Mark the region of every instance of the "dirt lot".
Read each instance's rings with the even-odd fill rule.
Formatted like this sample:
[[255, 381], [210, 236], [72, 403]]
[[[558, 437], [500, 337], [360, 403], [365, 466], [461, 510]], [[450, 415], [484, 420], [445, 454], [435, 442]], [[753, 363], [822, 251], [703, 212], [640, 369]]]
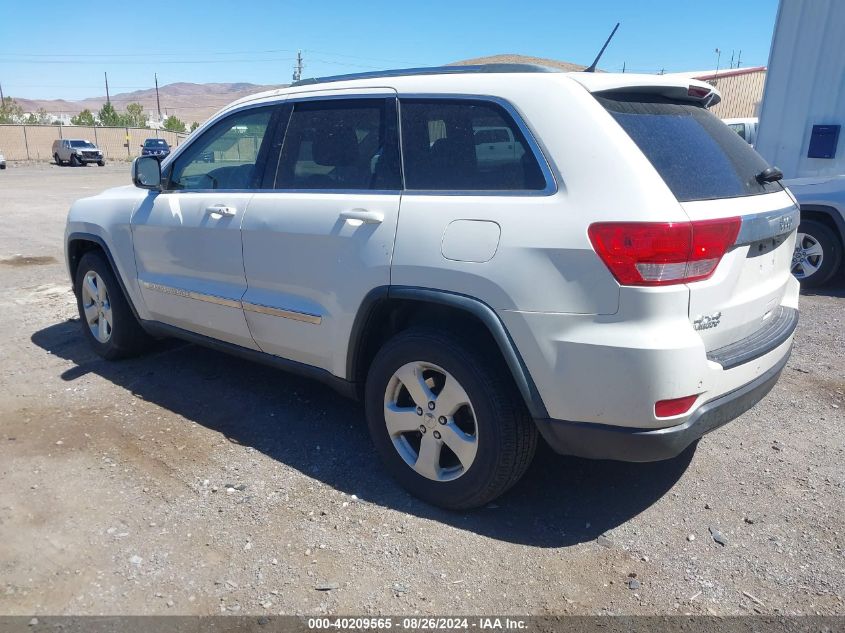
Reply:
[[[387, 478], [371, 450], [361, 409], [321, 385], [186, 344], [162, 343], [141, 359], [108, 364], [94, 356], [82, 338], [62, 258], [63, 221], [71, 200], [129, 181], [127, 165], [79, 168], [12, 165], [0, 175], [0, 558], [0, 614], [284, 613], [743, 614], [751, 612], [845, 614], [845, 470], [845, 292], [842, 285], [815, 295], [805, 294], [794, 354], [778, 385], [764, 402], [675, 461], [645, 465], [592, 462], [541, 453], [523, 483], [492, 506], [470, 514], [445, 513], [414, 500]], [[723, 534], [725, 546], [714, 541], [710, 527]]]

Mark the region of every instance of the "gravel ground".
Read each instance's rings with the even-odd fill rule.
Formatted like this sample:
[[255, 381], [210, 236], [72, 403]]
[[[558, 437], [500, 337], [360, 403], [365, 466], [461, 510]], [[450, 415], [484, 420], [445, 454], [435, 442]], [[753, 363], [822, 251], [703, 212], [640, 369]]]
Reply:
[[0, 537], [0, 613], [5, 614], [272, 614], [366, 613], [653, 614], [845, 614], [845, 520], [843, 514], [845, 285], [804, 296], [794, 354], [778, 385], [761, 404], [678, 459], [658, 464], [635, 465], [561, 458], [542, 450], [525, 479], [510, 493], [486, 509], [462, 515], [434, 509], [410, 497], [388, 478], [372, 452], [360, 407], [318, 384], [183, 343], [162, 342], [142, 358], [112, 364], [98, 359], [83, 342], [62, 258], [64, 217], [71, 200], [129, 181], [127, 165], [79, 168], [13, 164], [0, 175]]

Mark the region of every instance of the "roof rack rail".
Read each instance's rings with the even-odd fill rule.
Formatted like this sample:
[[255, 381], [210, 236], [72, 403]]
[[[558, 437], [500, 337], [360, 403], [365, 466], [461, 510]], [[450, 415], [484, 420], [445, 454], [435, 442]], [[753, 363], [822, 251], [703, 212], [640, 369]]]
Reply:
[[560, 70], [546, 66], [535, 64], [505, 63], [453, 66], [426, 67], [384, 70], [305, 79], [289, 84], [293, 87], [352, 80], [391, 77], [445, 74], [511, 73], [531, 73], [560, 72]]

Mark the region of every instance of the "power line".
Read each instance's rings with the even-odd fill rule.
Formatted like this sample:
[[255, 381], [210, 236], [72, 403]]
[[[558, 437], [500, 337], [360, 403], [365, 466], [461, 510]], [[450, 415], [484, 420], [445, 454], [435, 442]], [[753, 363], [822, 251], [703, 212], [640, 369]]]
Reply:
[[227, 59], [182, 60], [176, 61], [163, 60], [151, 61], [103, 61], [99, 60], [95, 61], [83, 60], [0, 60], [0, 62], [19, 64], [53, 65], [57, 64], [64, 65], [90, 65], [95, 64], [100, 66], [127, 65], [142, 65], [151, 66], [163, 64], [174, 65], [201, 64], [217, 64], [224, 63], [228, 64], [237, 63], [264, 63], [286, 61], [294, 60], [293, 56], [283, 58], [253, 59], [235, 59], [231, 60]]
[[[90, 58], [104, 58], [109, 59], [115, 57], [137, 57], [148, 58], [154, 56], [179, 56], [184, 55], [184, 52], [159, 52], [155, 53], [146, 51], [141, 53], [63, 53], [59, 54], [53, 53], [0, 53], [0, 57], [51, 57], [55, 58], [60, 57], [71, 58], [75, 57]], [[240, 55], [255, 54], [292, 53], [296, 51], [289, 49], [269, 49], [271, 50], [247, 51], [198, 51], [197, 54], [202, 55]]]

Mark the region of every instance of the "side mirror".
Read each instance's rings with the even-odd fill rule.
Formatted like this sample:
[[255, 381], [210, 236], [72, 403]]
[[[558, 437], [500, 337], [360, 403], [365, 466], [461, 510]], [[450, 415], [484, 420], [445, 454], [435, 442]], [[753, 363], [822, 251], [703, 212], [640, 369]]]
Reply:
[[161, 186], [161, 168], [158, 158], [151, 156], [141, 156], [134, 159], [132, 166], [132, 177], [133, 183], [136, 187], [153, 190], [160, 190]]

